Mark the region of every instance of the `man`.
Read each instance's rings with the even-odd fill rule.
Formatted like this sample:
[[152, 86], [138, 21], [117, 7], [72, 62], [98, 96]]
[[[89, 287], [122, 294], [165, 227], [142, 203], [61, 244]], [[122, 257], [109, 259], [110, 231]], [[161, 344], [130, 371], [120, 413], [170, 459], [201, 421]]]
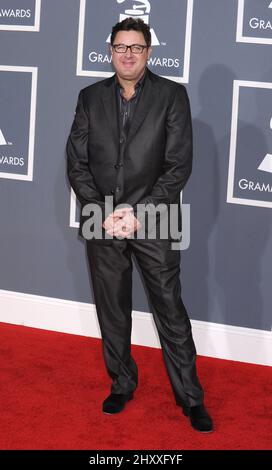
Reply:
[[[167, 214], [171, 205], [177, 204], [180, 209], [180, 192], [189, 178], [192, 162], [192, 141], [190, 107], [185, 87], [154, 74], [146, 66], [151, 53], [151, 36], [149, 26], [139, 19], [127, 18], [113, 27], [111, 37], [111, 52], [115, 75], [85, 88], [80, 92], [75, 116], [67, 146], [69, 180], [83, 208], [80, 221], [81, 233], [86, 239], [87, 251], [99, 324], [101, 330], [105, 363], [112, 382], [111, 393], [103, 403], [103, 412], [112, 414], [122, 411], [128, 401], [132, 399], [138, 383], [137, 366], [131, 354], [132, 272], [132, 254], [135, 256], [148, 291], [167, 369], [177, 405], [181, 406], [185, 415], [189, 417], [193, 427], [200, 432], [211, 432], [213, 427], [212, 421], [203, 404], [203, 391], [196, 374], [196, 352], [191, 332], [191, 325], [180, 295], [180, 251], [171, 249], [171, 241], [177, 238], [167, 231], [167, 238], [143, 236], [137, 238], [146, 218], [142, 216], [147, 206], [157, 207], [163, 205]], [[86, 222], [91, 208], [98, 207], [102, 212], [102, 237], [89, 237]], [[113, 197], [113, 210], [108, 214], [104, 198]], [[155, 226], [160, 223], [156, 215]]]

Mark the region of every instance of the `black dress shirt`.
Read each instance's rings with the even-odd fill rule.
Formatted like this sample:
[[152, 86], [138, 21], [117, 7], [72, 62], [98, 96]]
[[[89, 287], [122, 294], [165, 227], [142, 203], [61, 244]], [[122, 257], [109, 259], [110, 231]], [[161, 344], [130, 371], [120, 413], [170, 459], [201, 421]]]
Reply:
[[133, 96], [128, 100], [125, 99], [123, 95], [124, 90], [118, 80], [117, 75], [115, 80], [116, 84], [117, 97], [119, 113], [119, 120], [120, 138], [124, 131], [124, 138], [128, 134], [129, 126], [136, 108], [136, 106], [139, 100], [143, 85], [146, 74], [146, 70], [143, 75], [140, 79], [135, 86], [135, 92]]
[[131, 121], [136, 109], [137, 104], [139, 101], [146, 75], [146, 69], [144, 73], [135, 86], [135, 92], [133, 96], [128, 100], [125, 99], [123, 95], [124, 90], [118, 80], [117, 74], [115, 78], [116, 90], [116, 95], [118, 107], [119, 115], [119, 151], [118, 160], [114, 166], [117, 171], [116, 174], [116, 185], [111, 192], [114, 196], [115, 203], [116, 202], [120, 201], [122, 197], [124, 188], [124, 175], [123, 171], [125, 147], [128, 133]]

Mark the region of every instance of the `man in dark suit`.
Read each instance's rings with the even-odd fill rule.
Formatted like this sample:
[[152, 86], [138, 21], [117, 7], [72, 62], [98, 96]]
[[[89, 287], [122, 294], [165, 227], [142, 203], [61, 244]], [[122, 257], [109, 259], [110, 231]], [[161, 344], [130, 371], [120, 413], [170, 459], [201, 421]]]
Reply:
[[[151, 36], [149, 26], [139, 19], [127, 18], [113, 27], [111, 37], [111, 52], [115, 75], [85, 88], [79, 94], [75, 116], [67, 146], [69, 180], [82, 206], [80, 232], [86, 240], [87, 249], [97, 313], [102, 336], [104, 356], [107, 370], [112, 380], [111, 394], [103, 401], [103, 412], [112, 414], [122, 411], [128, 401], [132, 399], [138, 383], [137, 366], [131, 354], [132, 296], [132, 254], [136, 258], [148, 292], [167, 370], [177, 405], [181, 406], [185, 415], [189, 417], [193, 427], [200, 432], [212, 432], [213, 426], [212, 421], [203, 403], [203, 391], [196, 374], [196, 351], [191, 332], [191, 324], [181, 298], [180, 276], [180, 251], [171, 249], [172, 240], [179, 238], [171, 232], [170, 207], [176, 205], [180, 209], [180, 194], [190, 175], [192, 164], [192, 133], [189, 100], [184, 86], [154, 74], [146, 66], [151, 53]], [[101, 209], [101, 218], [96, 218], [94, 222], [101, 231], [101, 236], [90, 232], [90, 212], [96, 207]], [[155, 207], [152, 236], [145, 224], [147, 207]], [[158, 230], [162, 220], [167, 220], [166, 237], [162, 237]], [[113, 199], [113, 209], [109, 211], [105, 200], [109, 197]], [[178, 214], [179, 229], [181, 225], [180, 210]], [[156, 212], [159, 207], [163, 209], [161, 213]]]

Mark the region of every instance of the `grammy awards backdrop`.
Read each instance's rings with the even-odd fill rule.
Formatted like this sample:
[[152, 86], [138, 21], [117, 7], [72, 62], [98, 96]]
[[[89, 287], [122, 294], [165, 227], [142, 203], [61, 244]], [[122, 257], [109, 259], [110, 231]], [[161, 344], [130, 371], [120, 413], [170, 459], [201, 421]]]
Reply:
[[[198, 354], [271, 365], [272, 256], [272, 0], [0, 0], [0, 209], [1, 219], [0, 242], [0, 321], [77, 334], [99, 337], [99, 333], [86, 258], [84, 242], [78, 236], [79, 206], [67, 180], [65, 146], [70, 130], [80, 89], [113, 74], [109, 44], [111, 28], [117, 22], [129, 16], [140, 17], [152, 28], [152, 54], [148, 64], [151, 71], [185, 85], [191, 102], [194, 142], [193, 172], [181, 196], [183, 203], [190, 204], [190, 218], [186, 228], [190, 235], [190, 244], [181, 253], [181, 278], [183, 299], [192, 321]], [[143, 288], [140, 274], [135, 265], [133, 299], [133, 343], [159, 347], [150, 307]]]

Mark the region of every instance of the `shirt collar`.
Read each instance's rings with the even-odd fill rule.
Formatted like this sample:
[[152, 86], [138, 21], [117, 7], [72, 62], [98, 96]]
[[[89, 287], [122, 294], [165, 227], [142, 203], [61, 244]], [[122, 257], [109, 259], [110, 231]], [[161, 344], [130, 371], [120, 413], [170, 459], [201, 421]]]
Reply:
[[[135, 86], [135, 91], [140, 87], [141, 87], [145, 79], [147, 72], [147, 68], [145, 68], [145, 70], [142, 76], [138, 81]], [[115, 83], [118, 88], [122, 90], [123, 90], [123, 88], [120, 83], [118, 79], [118, 77], [116, 73], [115, 75]]]

